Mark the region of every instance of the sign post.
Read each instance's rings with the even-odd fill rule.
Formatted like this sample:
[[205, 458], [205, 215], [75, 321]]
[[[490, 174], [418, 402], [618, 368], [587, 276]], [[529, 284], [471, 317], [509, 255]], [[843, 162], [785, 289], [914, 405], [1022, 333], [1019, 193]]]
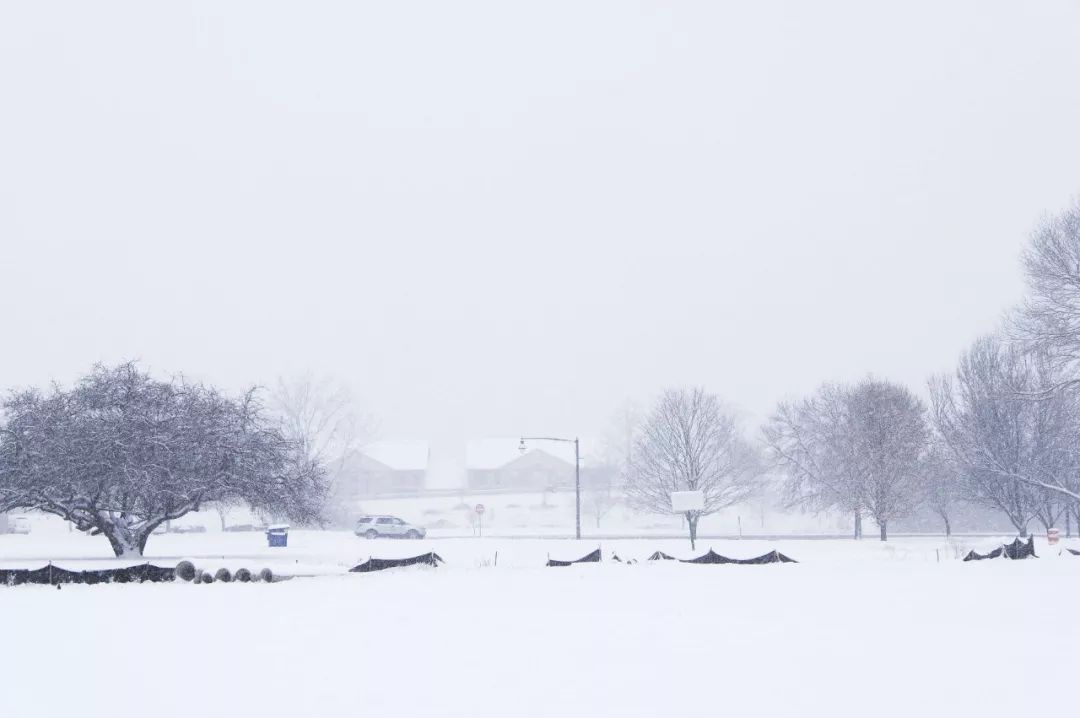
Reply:
[[478, 519], [478, 526], [479, 536], [482, 537], [482, 517], [485, 511], [485, 506], [482, 504], [477, 504], [475, 507], [475, 511], [477, 515]]
[[671, 492], [672, 512], [681, 514], [686, 518], [689, 529], [689, 535], [692, 549], [696, 548], [697, 523], [705, 506], [703, 491], [697, 490]]

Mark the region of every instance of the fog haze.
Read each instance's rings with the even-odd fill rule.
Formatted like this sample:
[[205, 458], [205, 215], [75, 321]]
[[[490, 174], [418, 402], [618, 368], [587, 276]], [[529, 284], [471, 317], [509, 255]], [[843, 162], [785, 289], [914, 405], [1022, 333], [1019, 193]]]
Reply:
[[863, 3], [622, 2], [530, 3], [5, 3], [0, 9], [0, 301], [4, 308], [0, 387], [73, 380], [94, 362], [136, 358], [160, 373], [179, 372], [234, 388], [309, 371], [347, 381], [385, 438], [458, 439], [526, 433], [600, 434], [617, 406], [672, 385], [703, 384], [759, 420], [783, 397], [871, 373], [922, 388], [928, 374], [949, 369], [970, 340], [992, 329], [1022, 291], [1019, 250], [1042, 214], [1062, 208], [1079, 190], [1080, 5], [1074, 2], [912, 2], [887, 8]]

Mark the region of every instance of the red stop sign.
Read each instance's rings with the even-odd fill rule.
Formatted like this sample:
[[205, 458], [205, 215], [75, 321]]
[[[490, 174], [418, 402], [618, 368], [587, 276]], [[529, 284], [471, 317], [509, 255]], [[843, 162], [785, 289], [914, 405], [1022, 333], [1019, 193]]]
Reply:
[[485, 511], [485, 506], [482, 504], [477, 504], [475, 508], [475, 512], [478, 514], [483, 514]]

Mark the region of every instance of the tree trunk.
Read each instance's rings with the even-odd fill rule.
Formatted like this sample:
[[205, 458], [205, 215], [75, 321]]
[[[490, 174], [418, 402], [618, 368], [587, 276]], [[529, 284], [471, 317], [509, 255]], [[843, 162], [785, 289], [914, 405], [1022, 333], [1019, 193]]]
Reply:
[[1065, 520], [1066, 538], [1071, 538], [1071, 516], [1070, 511], [1066, 508], [1065, 515]]
[[106, 524], [100, 532], [107, 538], [114, 553], [117, 558], [141, 558], [143, 554], [147, 540], [153, 528], [147, 528], [133, 529], [115, 524]]
[[945, 527], [945, 534], [946, 538], [951, 537], [951, 526], [950, 521], [948, 516], [943, 516]]
[[696, 550], [697, 526], [699, 517], [690, 513], [686, 514], [692, 550]]
[[887, 541], [887, 521], [879, 521], [880, 537], [880, 541]]
[[854, 518], [854, 539], [857, 540], [861, 539], [862, 535], [862, 520], [860, 512], [856, 512]]
[[142, 558], [147, 541], [157, 527], [164, 523], [164, 519], [160, 518], [141, 521], [131, 518], [125, 517], [109, 519], [105, 513], [99, 513], [99, 520], [96, 524], [98, 531], [106, 537], [117, 558]]

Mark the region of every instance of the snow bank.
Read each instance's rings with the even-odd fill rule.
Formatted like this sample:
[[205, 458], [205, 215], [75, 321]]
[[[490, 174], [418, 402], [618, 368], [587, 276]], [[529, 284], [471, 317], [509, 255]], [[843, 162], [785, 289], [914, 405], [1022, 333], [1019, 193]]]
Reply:
[[[1054, 555], [1032, 561], [965, 564], [955, 559], [934, 561], [934, 546], [914, 541], [896, 545], [891, 557], [875, 542], [781, 542], [774, 546], [803, 561], [795, 566], [696, 566], [663, 562], [542, 568], [543, 556], [584, 553], [588, 542], [450, 540], [423, 542], [366, 542], [340, 534], [296, 532], [296, 542], [273, 560], [305, 567], [304, 556], [323, 566], [357, 554], [406, 555], [435, 548], [449, 563], [438, 569], [412, 569], [296, 580], [280, 584], [25, 587], [0, 591], [0, 625], [7, 649], [0, 654], [5, 696], [5, 715], [54, 716], [59, 706], [41, 701], [61, 686], [81, 717], [113, 716], [126, 706], [152, 706], [154, 716], [188, 716], [210, 705], [212, 715], [412, 716], [526, 717], [652, 716], [690, 713], [771, 716], [921, 715], [1008, 716], [1060, 713], [1070, 702], [1078, 629], [1066, 616], [1080, 584], [1080, 559]], [[644, 557], [657, 548], [685, 558], [690, 550], [680, 543], [643, 541], [612, 544], [621, 556]], [[158, 551], [210, 549], [208, 536], [168, 536]], [[764, 553], [761, 542], [713, 542], [718, 552], [741, 557]], [[244, 545], [260, 561], [278, 550]], [[1007, 665], [1009, 680], [995, 679]]]

